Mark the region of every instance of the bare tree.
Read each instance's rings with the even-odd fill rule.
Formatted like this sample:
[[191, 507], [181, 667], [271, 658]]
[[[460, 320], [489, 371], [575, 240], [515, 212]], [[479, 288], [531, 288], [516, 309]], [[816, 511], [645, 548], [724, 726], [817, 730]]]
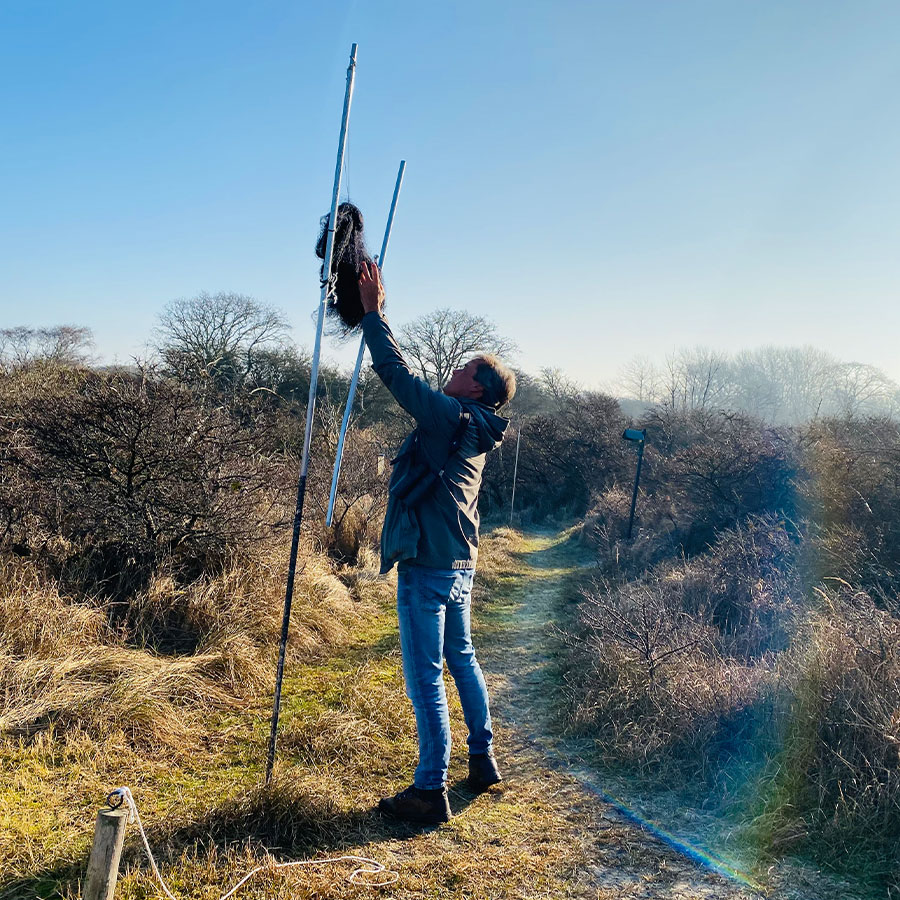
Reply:
[[625, 365], [622, 370], [619, 381], [627, 396], [643, 403], [651, 404], [659, 401], [661, 375], [658, 369], [647, 356], [637, 356]]
[[233, 293], [208, 294], [204, 292], [191, 299], [183, 298], [173, 300], [162, 313], [156, 330], [159, 342], [157, 348], [168, 372], [191, 378], [214, 378], [217, 382], [235, 386], [242, 386], [263, 355], [283, 348], [288, 326], [284, 316], [277, 310], [246, 295]]
[[733, 403], [736, 408], [769, 423], [780, 421], [781, 412], [784, 406], [786, 388], [781, 377], [777, 354], [773, 348], [761, 348], [757, 350], [739, 352], [732, 360]]
[[833, 386], [835, 406], [843, 415], [852, 416], [883, 412], [891, 408], [893, 398], [898, 386], [876, 367], [860, 363], [851, 362], [837, 365], [836, 376]]
[[788, 424], [809, 421], [828, 411], [829, 396], [832, 392], [835, 374], [838, 363], [834, 357], [811, 346], [783, 348], [766, 348], [779, 364], [779, 374], [784, 390], [785, 402], [780, 421]]
[[570, 379], [558, 367], [543, 367], [540, 372], [539, 385], [552, 400], [557, 411], [562, 411], [578, 399], [581, 390], [578, 384]]
[[661, 393], [662, 401], [673, 409], [683, 411], [712, 409], [728, 405], [729, 393], [729, 365], [727, 356], [705, 347], [697, 347], [692, 349], [683, 349], [667, 357]]
[[701, 622], [679, 608], [677, 600], [667, 592], [661, 575], [654, 575], [644, 581], [635, 581], [627, 585], [617, 585], [610, 581], [601, 579], [583, 593], [583, 602], [579, 610], [581, 635], [588, 649], [605, 656], [622, 656], [634, 662], [644, 677], [643, 689], [652, 694], [658, 687], [658, 677], [664, 667], [678, 664], [679, 658], [694, 650], [708, 638]]
[[468, 358], [479, 352], [495, 353], [500, 355], [509, 354], [516, 349], [515, 344], [498, 334], [495, 324], [486, 318], [474, 315], [463, 310], [453, 310], [444, 308], [415, 319], [401, 329], [398, 342], [411, 367], [434, 387], [439, 387], [446, 383], [455, 368]]
[[85, 327], [70, 325], [62, 325], [49, 328], [34, 328], [22, 326], [0, 329], [0, 363], [15, 366], [22, 366], [38, 360], [42, 360], [67, 365], [80, 365], [89, 361], [93, 338], [91, 330]]

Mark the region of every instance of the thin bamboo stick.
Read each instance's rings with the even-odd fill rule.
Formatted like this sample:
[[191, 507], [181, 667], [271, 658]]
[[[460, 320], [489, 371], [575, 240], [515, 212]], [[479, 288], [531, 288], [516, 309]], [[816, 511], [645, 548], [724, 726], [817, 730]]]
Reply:
[[517, 431], [514, 468], [510, 507], [509, 523], [512, 525], [515, 503], [515, 498], [516, 490], [520, 443], [522, 426], [520, 424]]
[[[356, 390], [358, 385], [365, 349], [365, 341], [362, 337], [354, 370], [349, 389], [348, 396], [341, 427], [334, 466], [333, 475], [326, 518], [326, 526], [331, 528], [345, 441]], [[378, 266], [382, 271], [390, 237], [395, 211], [404, 174], [406, 162], [401, 160], [380, 253], [378, 257]]]

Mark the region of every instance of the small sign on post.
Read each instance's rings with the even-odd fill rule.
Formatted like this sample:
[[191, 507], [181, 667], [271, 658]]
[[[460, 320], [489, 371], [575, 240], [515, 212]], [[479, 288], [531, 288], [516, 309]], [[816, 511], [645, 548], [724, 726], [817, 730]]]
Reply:
[[126, 824], [129, 813], [127, 809], [112, 809], [104, 808], [99, 811], [96, 819], [94, 839], [83, 890], [83, 900], [113, 900], [116, 884], [119, 865], [124, 842]]

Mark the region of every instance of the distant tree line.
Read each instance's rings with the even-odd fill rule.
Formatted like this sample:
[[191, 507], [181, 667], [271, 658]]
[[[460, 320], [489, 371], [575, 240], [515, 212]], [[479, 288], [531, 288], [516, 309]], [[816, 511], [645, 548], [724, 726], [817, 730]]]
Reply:
[[0, 329], [0, 366], [7, 367], [22, 366], [35, 361], [49, 361], [61, 364], [72, 365], [83, 364], [89, 361], [93, 339], [90, 329], [71, 325], [64, 325], [46, 328], [39, 328], [20, 326]]
[[744, 412], [771, 424], [799, 424], [816, 419], [836, 416], [895, 415], [900, 411], [900, 386], [875, 367], [857, 362], [842, 362], [829, 354], [811, 347], [766, 347], [729, 354], [702, 347], [678, 350], [660, 365], [644, 357], [634, 358], [619, 376], [623, 396], [643, 407], [663, 406], [680, 411], [724, 409]]

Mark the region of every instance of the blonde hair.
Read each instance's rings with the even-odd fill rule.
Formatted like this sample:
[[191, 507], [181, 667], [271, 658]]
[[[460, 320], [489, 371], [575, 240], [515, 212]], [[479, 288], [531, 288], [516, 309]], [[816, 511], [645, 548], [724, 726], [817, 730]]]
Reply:
[[498, 410], [512, 400], [516, 392], [516, 378], [514, 372], [494, 354], [484, 354], [474, 358], [480, 363], [473, 378], [484, 388], [480, 401]]

